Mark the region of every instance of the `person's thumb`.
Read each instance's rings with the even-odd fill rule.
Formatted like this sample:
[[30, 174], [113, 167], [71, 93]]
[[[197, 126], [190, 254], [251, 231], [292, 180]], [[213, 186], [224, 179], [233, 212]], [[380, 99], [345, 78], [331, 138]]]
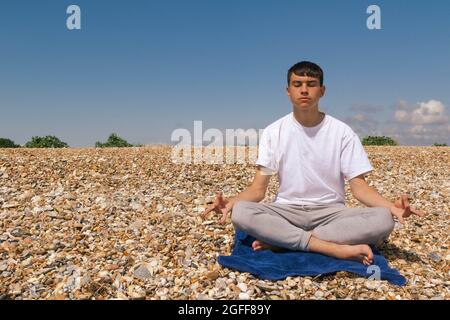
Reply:
[[230, 209], [226, 207], [223, 208], [219, 210], [221, 210], [221, 211], [224, 215], [229, 213], [230, 211]]
[[399, 210], [400, 208], [393, 206], [395, 207], [391, 207], [391, 212], [393, 216], [395, 216], [400, 223], [404, 224], [403, 214], [401, 210]]
[[225, 224], [229, 213], [227, 213], [229, 212], [224, 210], [226, 209], [222, 209], [222, 213], [223, 213], [221, 220], [220, 218], [220, 223], [223, 224]]

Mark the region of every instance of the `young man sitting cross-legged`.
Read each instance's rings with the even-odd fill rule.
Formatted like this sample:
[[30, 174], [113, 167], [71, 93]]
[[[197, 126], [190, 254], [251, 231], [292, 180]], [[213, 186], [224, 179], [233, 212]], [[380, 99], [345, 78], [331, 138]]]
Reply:
[[[287, 94], [293, 105], [293, 112], [269, 125], [263, 132], [259, 146], [256, 175], [252, 184], [236, 196], [231, 198], [225, 198], [218, 192], [215, 202], [204, 211], [204, 218], [211, 210], [222, 214], [222, 223], [226, 221], [227, 214], [232, 211], [232, 221], [235, 226], [258, 239], [252, 245], [254, 250], [285, 248], [285, 249], [317, 252], [338, 258], [356, 260], [369, 266], [373, 260], [373, 254], [369, 244], [375, 244], [387, 238], [394, 228], [394, 216], [403, 224], [405, 218], [413, 214], [421, 216], [426, 214], [409, 206], [408, 197], [404, 195], [394, 203], [384, 198], [365, 181], [364, 175], [373, 170], [366, 153], [358, 137], [348, 125], [327, 114], [319, 111], [318, 102], [325, 93], [323, 82], [323, 70], [317, 65], [310, 62], [299, 62], [288, 70], [288, 79]], [[270, 179], [273, 174], [278, 174], [280, 184], [276, 200], [272, 203], [258, 203], [264, 199]], [[352, 194], [369, 208], [349, 208], [345, 206], [344, 178], [348, 179]]]

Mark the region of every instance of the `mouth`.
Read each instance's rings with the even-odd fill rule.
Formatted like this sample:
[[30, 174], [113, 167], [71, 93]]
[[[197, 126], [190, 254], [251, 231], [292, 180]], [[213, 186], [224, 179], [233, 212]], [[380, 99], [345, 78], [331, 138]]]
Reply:
[[304, 102], [309, 101], [310, 101], [310, 98], [301, 98], [298, 100], [302, 101], [306, 101]]

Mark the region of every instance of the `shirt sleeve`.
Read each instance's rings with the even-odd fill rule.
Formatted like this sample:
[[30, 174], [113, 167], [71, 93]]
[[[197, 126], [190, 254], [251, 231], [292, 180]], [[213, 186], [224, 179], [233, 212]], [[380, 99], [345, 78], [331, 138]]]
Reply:
[[358, 136], [353, 132], [344, 139], [343, 148], [341, 154], [341, 171], [346, 179], [349, 180], [359, 175], [364, 174], [371, 172], [373, 168], [370, 162], [362, 144]]
[[268, 169], [268, 173], [273, 174], [278, 173], [278, 164], [276, 160], [276, 148], [275, 143], [271, 137], [269, 130], [265, 129], [261, 135], [259, 143], [258, 154], [258, 158], [256, 164]]

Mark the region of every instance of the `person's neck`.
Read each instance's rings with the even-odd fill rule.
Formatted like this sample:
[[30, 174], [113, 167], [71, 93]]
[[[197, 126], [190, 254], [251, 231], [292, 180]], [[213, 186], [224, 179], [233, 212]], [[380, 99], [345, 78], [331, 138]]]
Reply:
[[319, 111], [318, 109], [301, 111], [297, 110], [294, 106], [293, 110], [293, 114], [296, 120], [302, 125], [306, 127], [314, 127], [321, 123], [325, 116], [325, 113]]

